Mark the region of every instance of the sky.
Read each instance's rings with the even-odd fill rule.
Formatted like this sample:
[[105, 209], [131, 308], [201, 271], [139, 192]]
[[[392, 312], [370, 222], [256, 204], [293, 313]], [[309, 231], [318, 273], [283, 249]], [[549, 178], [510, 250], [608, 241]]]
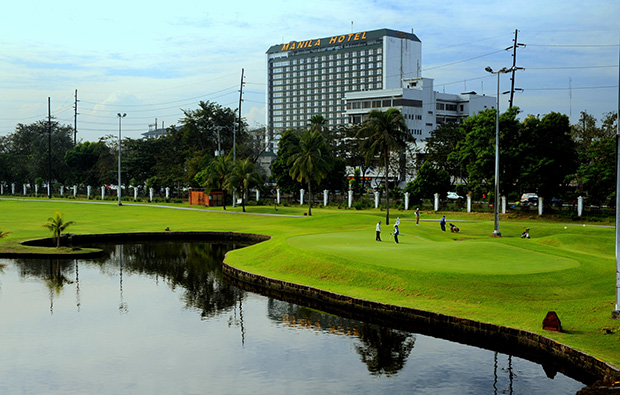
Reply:
[[[483, 70], [488, 66], [495, 70], [512, 66], [512, 46], [516, 29], [518, 34], [517, 66], [525, 68], [516, 73], [514, 104], [522, 110], [521, 117], [559, 112], [569, 115], [572, 123], [577, 123], [581, 111], [586, 111], [599, 120], [618, 108], [620, 20], [620, 0], [553, 0], [487, 1], [350, 0], [278, 1], [261, 2], [241, 0], [233, 3], [191, 0], [160, 3], [140, 0], [95, 2], [64, 0], [49, 2], [22, 0], [3, 5], [3, 16], [0, 25], [0, 137], [12, 133], [18, 124], [28, 124], [47, 119], [49, 97], [52, 117], [64, 125], [73, 126], [75, 93], [78, 99], [77, 141], [94, 141], [109, 135], [118, 135], [119, 124], [118, 113], [128, 114], [122, 121], [122, 137], [140, 138], [156, 120], [158, 127], [176, 125], [184, 117], [183, 110], [197, 110], [199, 101], [210, 101], [234, 109], [238, 107], [242, 68], [244, 79], [241, 113], [251, 128], [265, 125], [266, 51], [271, 45], [385, 28], [415, 33], [422, 42], [422, 76], [434, 79], [435, 91], [450, 93], [475, 92], [496, 96], [498, 77]], [[510, 76], [500, 75], [500, 93], [510, 89]], [[500, 95], [500, 111], [507, 109], [509, 95]]]

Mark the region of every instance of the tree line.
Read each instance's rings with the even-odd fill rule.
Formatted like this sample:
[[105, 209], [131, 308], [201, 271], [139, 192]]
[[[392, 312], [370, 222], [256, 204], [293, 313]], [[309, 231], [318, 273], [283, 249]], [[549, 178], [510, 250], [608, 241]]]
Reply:
[[[211, 102], [200, 102], [197, 109], [183, 111], [184, 117], [162, 137], [153, 139], [134, 139], [125, 137], [121, 142], [123, 184], [148, 188], [170, 187], [177, 194], [189, 187], [203, 187], [210, 191], [215, 189], [227, 192], [225, 202], [230, 203], [234, 193], [245, 205], [249, 188], [258, 188], [269, 194], [276, 187], [288, 194], [304, 188], [309, 194], [309, 214], [312, 206], [312, 190], [353, 191], [356, 199], [372, 188], [382, 193], [389, 218], [389, 199], [408, 191], [412, 202], [430, 197], [436, 192], [444, 197], [453, 188], [460, 195], [470, 194], [476, 198], [492, 194], [494, 182], [495, 140], [495, 109], [488, 109], [458, 123], [439, 125], [425, 142], [416, 142], [407, 128], [402, 114], [397, 109], [373, 110], [362, 124], [329, 128], [324, 117], [317, 114], [310, 119], [306, 128], [286, 131], [280, 136], [277, 155], [270, 168], [272, 174], [269, 179], [258, 164], [267, 147], [264, 128], [251, 130], [235, 111]], [[584, 111], [575, 125], [571, 125], [566, 115], [554, 112], [541, 116], [528, 116], [518, 120], [519, 108], [513, 107], [500, 115], [500, 193], [513, 200], [525, 192], [537, 192], [540, 196], [570, 199], [577, 194], [587, 196], [591, 204], [605, 204], [615, 199], [615, 177], [617, 113], [605, 114], [600, 126], [593, 116]], [[85, 141], [73, 146], [73, 128], [56, 122], [39, 121], [29, 125], [18, 124], [14, 132], [0, 138], [0, 182], [31, 185], [43, 183], [49, 177], [60, 185], [108, 185], [117, 183], [118, 138], [110, 134], [94, 142]]]

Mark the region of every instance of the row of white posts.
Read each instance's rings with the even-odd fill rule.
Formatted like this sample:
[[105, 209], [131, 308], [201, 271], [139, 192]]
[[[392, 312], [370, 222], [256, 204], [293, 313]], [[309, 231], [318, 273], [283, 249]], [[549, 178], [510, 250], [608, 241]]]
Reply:
[[[583, 210], [583, 196], [578, 196], [578, 216], [582, 216]], [[501, 213], [506, 214], [507, 201], [505, 196], [501, 196]], [[434, 196], [434, 211], [439, 211], [439, 200], [440, 196], [437, 192]], [[543, 197], [538, 197], [538, 214], [543, 215]], [[374, 203], [375, 209], [379, 207], [380, 194], [377, 190], [374, 194]], [[327, 207], [329, 190], [323, 190], [323, 205]], [[353, 190], [348, 190], [348, 207], [351, 208], [353, 200]], [[472, 201], [470, 196], [467, 196], [467, 212], [472, 212]], [[409, 210], [409, 193], [405, 191], [405, 210]], [[300, 193], [300, 205], [304, 205], [304, 195], [305, 191], [301, 188]], [[154, 188], [149, 188], [149, 199], [153, 202]], [[138, 199], [138, 187], [133, 187], [134, 191], [134, 200]], [[170, 199], [170, 187], [165, 188], [166, 199]], [[105, 196], [105, 187], [101, 186], [101, 201]], [[277, 188], [277, 204], [280, 204], [280, 190]], [[91, 186], [87, 186], [87, 197], [90, 198], [91, 194]], [[0, 195], [4, 195], [4, 184], [0, 184]], [[11, 194], [15, 195], [15, 184], [11, 183]], [[27, 185], [23, 183], [23, 194], [27, 195]], [[77, 197], [77, 186], [73, 186], [73, 196]], [[64, 197], [64, 186], [60, 186], [60, 195]], [[260, 197], [260, 192], [256, 189], [256, 202]], [[38, 195], [38, 186], [35, 184], [35, 195]], [[46, 190], [49, 195], [49, 183]]]
[[[583, 197], [579, 196], [577, 201], [578, 205], [577, 208], [578, 216], [582, 216], [583, 212]], [[501, 214], [506, 214], [507, 202], [506, 196], [501, 196]], [[543, 216], [543, 197], [538, 197], [538, 214]], [[437, 192], [434, 196], [434, 211], [439, 211], [439, 201], [440, 196]], [[374, 193], [374, 204], [375, 208], [379, 208], [380, 194], [378, 191]], [[348, 190], [348, 207], [351, 208], [353, 200], [353, 190]], [[404, 196], [405, 198], [404, 209], [409, 211], [409, 193], [405, 192]], [[328, 201], [328, 190], [323, 190], [323, 205], [327, 207]], [[467, 196], [467, 212], [472, 212], [472, 200], [470, 196]], [[304, 205], [304, 190], [300, 189], [300, 205]], [[277, 204], [280, 204], [280, 191], [278, 188], [277, 193]], [[259, 192], [257, 189], [256, 194], [256, 200], [259, 201]]]
[[[150, 187], [149, 192], [149, 197], [150, 201], [153, 201], [154, 195], [154, 189]], [[106, 193], [106, 187], [102, 186], [101, 189], [101, 199], [104, 200]], [[137, 200], [139, 187], [133, 187], [134, 191], [134, 200]], [[16, 186], [13, 182], [11, 185], [11, 194], [15, 195]], [[166, 195], [166, 199], [170, 199], [170, 189], [168, 186], [165, 190]], [[90, 198], [92, 190], [91, 186], [87, 186], [87, 197]], [[27, 195], [28, 187], [26, 184], [23, 184], [23, 195]], [[73, 196], [76, 197], [77, 195], [77, 186], [73, 186], [71, 189], [73, 190]], [[60, 186], [60, 196], [64, 196], [65, 188], [64, 186]], [[0, 184], [0, 195], [4, 195], [4, 184]], [[38, 195], [38, 185], [35, 185], [35, 195]], [[47, 187], [47, 193], [49, 196], [49, 184]]]

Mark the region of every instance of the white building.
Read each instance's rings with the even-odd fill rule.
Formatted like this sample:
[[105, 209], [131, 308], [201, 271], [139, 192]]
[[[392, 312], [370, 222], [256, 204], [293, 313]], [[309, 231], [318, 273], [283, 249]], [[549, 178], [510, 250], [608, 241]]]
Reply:
[[430, 136], [431, 131], [441, 124], [451, 122], [460, 122], [464, 119], [488, 108], [495, 108], [496, 101], [494, 97], [479, 95], [474, 92], [455, 94], [440, 93], [433, 90], [433, 79], [425, 78], [403, 79], [404, 87], [371, 91], [349, 92], [345, 94], [346, 112], [349, 124], [357, 124], [363, 122], [372, 110], [377, 109], [384, 111], [391, 107], [399, 109], [403, 115], [409, 129], [418, 142], [422, 142]]

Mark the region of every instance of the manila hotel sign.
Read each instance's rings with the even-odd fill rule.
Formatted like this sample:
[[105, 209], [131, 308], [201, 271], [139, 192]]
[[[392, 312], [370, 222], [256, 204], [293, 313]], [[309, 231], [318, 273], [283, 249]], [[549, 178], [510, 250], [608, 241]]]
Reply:
[[367, 39], [366, 32], [357, 32], [359, 33], [354, 33], [337, 36], [334, 36], [326, 38], [315, 39], [297, 42], [293, 41], [282, 45], [280, 51], [285, 51], [303, 49], [307, 49], [315, 47], [333, 45], [351, 42], [359, 41]]

